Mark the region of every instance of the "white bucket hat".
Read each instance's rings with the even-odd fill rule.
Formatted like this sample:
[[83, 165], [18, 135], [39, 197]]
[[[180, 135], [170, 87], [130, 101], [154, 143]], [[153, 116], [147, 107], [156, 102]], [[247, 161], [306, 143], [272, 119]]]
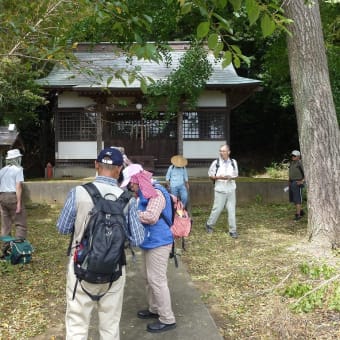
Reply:
[[8, 150], [6, 159], [9, 160], [7, 159], [12, 159], [17, 158], [22, 156], [22, 155], [19, 150], [20, 149], [14, 149], [12, 150]]

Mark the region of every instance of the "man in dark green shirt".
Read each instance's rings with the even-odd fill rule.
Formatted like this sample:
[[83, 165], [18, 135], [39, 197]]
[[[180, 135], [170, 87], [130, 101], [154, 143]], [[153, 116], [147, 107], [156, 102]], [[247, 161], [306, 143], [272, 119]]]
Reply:
[[301, 160], [301, 155], [298, 150], [294, 150], [291, 154], [292, 159], [289, 166], [289, 201], [295, 204], [296, 208], [296, 211], [294, 220], [297, 221], [304, 215], [304, 211], [302, 209], [302, 190], [304, 186], [305, 179], [304, 172]]

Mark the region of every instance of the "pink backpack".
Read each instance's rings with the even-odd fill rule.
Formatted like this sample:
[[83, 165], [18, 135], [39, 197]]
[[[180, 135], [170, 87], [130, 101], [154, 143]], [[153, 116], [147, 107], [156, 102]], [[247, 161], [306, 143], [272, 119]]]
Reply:
[[173, 223], [171, 227], [170, 228], [174, 237], [177, 238], [185, 237], [189, 236], [191, 230], [192, 222], [192, 221], [187, 211], [184, 207], [182, 202], [175, 196], [174, 195], [170, 195], [172, 200], [173, 206]]

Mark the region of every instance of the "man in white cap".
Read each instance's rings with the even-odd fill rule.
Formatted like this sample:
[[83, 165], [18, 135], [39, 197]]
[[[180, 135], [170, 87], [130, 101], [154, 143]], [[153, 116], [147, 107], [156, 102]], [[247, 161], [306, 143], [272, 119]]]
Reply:
[[294, 220], [297, 221], [304, 215], [304, 211], [302, 209], [302, 190], [304, 186], [305, 179], [304, 172], [301, 160], [301, 155], [298, 150], [294, 150], [291, 154], [292, 159], [289, 166], [289, 201], [295, 204], [296, 210]]
[[26, 212], [22, 200], [22, 195], [24, 178], [23, 171], [21, 164], [22, 155], [18, 149], [14, 149], [7, 152], [6, 162], [6, 166], [0, 170], [0, 198], [1, 220], [2, 224], [1, 229], [1, 236], [10, 236], [11, 234], [12, 222], [14, 222], [16, 229], [14, 237], [24, 239], [27, 237], [27, 227]]

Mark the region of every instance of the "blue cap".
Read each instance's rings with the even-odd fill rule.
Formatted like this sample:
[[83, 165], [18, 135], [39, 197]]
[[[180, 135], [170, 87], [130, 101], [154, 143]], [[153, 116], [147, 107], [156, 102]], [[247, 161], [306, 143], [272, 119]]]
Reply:
[[104, 148], [99, 154], [97, 158], [97, 162], [103, 163], [105, 164], [116, 165], [121, 166], [123, 163], [123, 157], [120, 151], [114, 148], [108, 147], [106, 148]]

